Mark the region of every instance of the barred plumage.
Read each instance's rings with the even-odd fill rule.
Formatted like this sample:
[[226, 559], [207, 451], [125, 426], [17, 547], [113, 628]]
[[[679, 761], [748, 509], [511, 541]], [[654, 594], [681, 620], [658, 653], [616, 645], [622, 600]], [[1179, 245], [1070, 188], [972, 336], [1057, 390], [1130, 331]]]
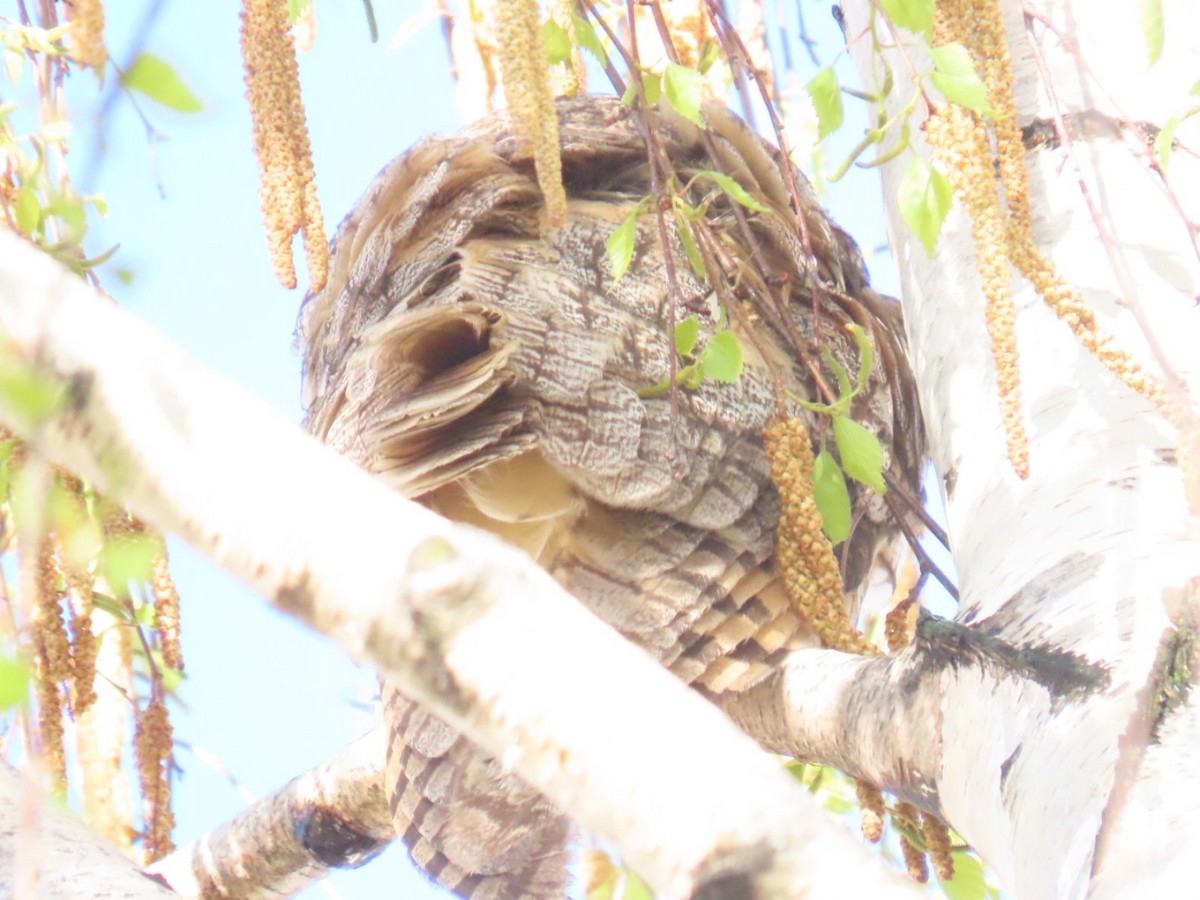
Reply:
[[[702, 170], [726, 171], [771, 211], [748, 213], [749, 242], [728, 196], [699, 179], [689, 202], [707, 205], [712, 257], [724, 268], [719, 292], [696, 279], [678, 243], [666, 249], [676, 260], [679, 314], [699, 317], [703, 341], [723, 327], [722, 302], [746, 357], [741, 377], [652, 396], [645, 389], [667, 378], [674, 349], [664, 253], [652, 213], [638, 224], [635, 254], [627, 274], [614, 284], [604, 242], [649, 190], [648, 164], [637, 115], [612, 98], [578, 98], [558, 103], [568, 214], [565, 226], [544, 237], [539, 232], [540, 196], [530, 162], [518, 158], [505, 115], [492, 116], [457, 136], [427, 139], [384, 169], [337, 231], [328, 286], [305, 302], [299, 329], [309, 430], [405, 494], [458, 521], [485, 527], [524, 549], [587, 606], [686, 681], [711, 694], [754, 684], [792, 649], [815, 642], [779, 582], [772, 560], [779, 505], [763, 450], [762, 431], [781, 408], [806, 416], [785, 394], [820, 400], [811, 367], [800, 363], [799, 348], [819, 362], [822, 342], [853, 371], [858, 352], [844, 325], [858, 322], [872, 336], [878, 357], [870, 388], [855, 400], [854, 415], [881, 435], [899, 479], [917, 494], [923, 450], [917, 407], [894, 304], [871, 291], [854, 243], [828, 220], [797, 173], [815, 259], [808, 261], [778, 155], [729, 112], [707, 107], [712, 156], [700, 129], [663, 111], [658, 136], [682, 183]], [[385, 713], [393, 735], [389, 764], [396, 824], [418, 863], [445, 884], [472, 897], [563, 896], [567, 824], [550, 805], [427, 713], [385, 688]], [[896, 532], [881, 501], [856, 493], [859, 523], [843, 561], [850, 590], [861, 584], [877, 551]], [[821, 281], [819, 317], [809, 288], [815, 274]]]

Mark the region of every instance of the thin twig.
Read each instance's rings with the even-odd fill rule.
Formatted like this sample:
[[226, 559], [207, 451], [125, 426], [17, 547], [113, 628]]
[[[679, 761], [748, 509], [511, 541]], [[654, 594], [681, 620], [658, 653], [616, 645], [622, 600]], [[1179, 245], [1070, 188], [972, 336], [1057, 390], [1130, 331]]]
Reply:
[[1130, 310], [1166, 382], [1177, 396], [1186, 396], [1187, 386], [1169, 362], [1142, 309], [1136, 293], [1129, 281], [1125, 269], [1116, 253], [1113, 237], [1105, 226], [1101, 214], [1076, 156], [1070, 131], [1064, 120], [1062, 111], [1044, 55], [1032, 32], [1032, 18], [1025, 16], [1025, 34], [1051, 108], [1056, 135], [1075, 176], [1082, 196], [1114, 276], [1122, 304]]
[[[882, 495], [894, 520], [918, 559], [921, 571], [933, 574], [957, 604], [959, 600], [959, 592], [957, 587], [932, 559], [921, 545], [916, 535], [908, 525], [900, 509], [893, 493], [890, 491]], [[905, 506], [912, 506], [907, 502]]]
[[[1056, 25], [1040, 12], [1023, 5], [1023, 12], [1027, 23], [1032, 20], [1037, 22], [1056, 38], [1063, 49], [1086, 74], [1116, 112], [1122, 123], [1128, 124], [1132, 121], [1121, 108], [1116, 99], [1092, 69], [1075, 44]], [[1168, 200], [1180, 218], [1196, 259], [1200, 263], [1200, 242], [1197, 238], [1196, 229], [1184, 209], [1176, 192], [1160, 169], [1153, 153], [1141, 139], [1131, 141], [1127, 139], [1126, 143], [1146, 161], [1150, 169], [1160, 171], [1159, 183]]]

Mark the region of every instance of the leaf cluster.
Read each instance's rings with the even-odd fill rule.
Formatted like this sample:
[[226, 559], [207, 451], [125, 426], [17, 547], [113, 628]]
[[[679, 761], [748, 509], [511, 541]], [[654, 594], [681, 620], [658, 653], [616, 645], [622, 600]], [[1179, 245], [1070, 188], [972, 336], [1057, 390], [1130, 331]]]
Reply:
[[851, 324], [846, 328], [854, 337], [859, 353], [859, 367], [853, 379], [827, 348], [823, 348], [823, 355], [838, 384], [838, 398], [832, 403], [811, 402], [797, 397], [791, 398], [806, 409], [829, 417], [837, 454], [836, 458], [824, 444], [814, 459], [814, 501], [822, 516], [823, 529], [833, 545], [848, 539], [852, 525], [852, 509], [846, 475], [881, 494], [888, 490], [882, 474], [885, 461], [882, 445], [875, 434], [850, 416], [851, 403], [866, 388], [874, 362], [874, 349], [869, 338], [860, 326]]
[[[30, 238], [70, 269], [81, 275], [91, 273], [116, 253], [116, 245], [91, 258], [84, 251], [90, 210], [103, 217], [108, 213], [103, 197], [76, 193], [64, 163], [71, 126], [61, 103], [54, 104], [57, 114], [41, 116], [36, 126], [24, 134], [20, 124], [28, 117], [17, 100], [0, 101], [0, 211], [12, 229]], [[71, 27], [67, 22], [48, 29], [6, 20], [0, 23], [0, 44], [3, 50], [5, 74], [14, 91], [21, 91], [29, 61], [47, 57], [54, 65], [64, 67], [70, 63], [64, 40]], [[120, 83], [131, 98], [135, 92], [177, 112], [197, 112], [204, 107], [167, 61], [143, 51], [120, 77]]]
[[[931, 40], [935, 6], [934, 0], [880, 0], [879, 7], [899, 42], [924, 50], [933, 67], [919, 74], [911, 94], [895, 113], [889, 113], [887, 101], [896, 88], [894, 74], [877, 52], [876, 57], [882, 68], [876, 93], [865, 93], [840, 86], [834, 64], [823, 68], [805, 85], [817, 116], [819, 138], [823, 141], [842, 128], [844, 120], [843, 93], [876, 104], [878, 111], [875, 125], [869, 128], [839, 166], [828, 176], [832, 182], [841, 179], [852, 165], [864, 168], [877, 167], [913, 150], [911, 160], [898, 186], [897, 206], [904, 220], [931, 256], [952, 201], [952, 190], [947, 178], [911, 145], [912, 121], [922, 97], [931, 109], [934, 104], [926, 89], [933, 88], [945, 102], [960, 105], [983, 117], [994, 118], [996, 114], [988, 103], [987, 92], [967, 49], [957, 42], [934, 47]], [[875, 28], [878, 11], [873, 7], [870, 34], [878, 47], [879, 39]], [[861, 157], [872, 147], [879, 148], [874, 158], [861, 162]]]

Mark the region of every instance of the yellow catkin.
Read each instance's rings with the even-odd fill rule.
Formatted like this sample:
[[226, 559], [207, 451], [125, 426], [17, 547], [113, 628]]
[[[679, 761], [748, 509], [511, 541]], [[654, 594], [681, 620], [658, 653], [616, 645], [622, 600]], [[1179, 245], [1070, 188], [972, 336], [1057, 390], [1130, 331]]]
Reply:
[[316, 189], [316, 179], [306, 118], [299, 86], [298, 67], [294, 52], [289, 55], [291, 74], [294, 78], [293, 103], [293, 154], [302, 188], [302, 207], [303, 223], [301, 229], [311, 290], [318, 291], [324, 287], [328, 276], [329, 254], [322, 213]]
[[94, 609], [94, 596], [92, 579], [87, 573], [80, 570], [64, 558], [65, 554], [60, 551], [57, 555], [60, 560], [62, 578], [67, 586], [72, 611], [71, 626], [71, 661], [72, 665], [71, 696], [71, 707], [75, 715], [82, 714], [94, 701], [96, 696], [94, 688], [96, 655], [96, 640], [92, 625], [92, 616]]
[[517, 137], [531, 148], [544, 205], [544, 226], [551, 229], [561, 227], [566, 222], [566, 197], [562, 177], [557, 120], [552, 94], [547, 79], [547, 55], [540, 26], [537, 0], [499, 0], [496, 6], [496, 34], [499, 47], [501, 80]]
[[1177, 464], [1184, 478], [1184, 487], [1189, 509], [1196, 516], [1200, 517], [1200, 418], [1193, 410], [1174, 418], [1181, 429], [1178, 447]]
[[169, 767], [173, 744], [173, 734], [167, 708], [160, 691], [156, 690], [145, 708], [138, 712], [134, 744], [136, 764], [142, 796], [144, 825], [143, 844], [147, 864], [163, 857], [175, 848], [170, 836], [174, 825], [174, 818], [171, 806]]
[[[706, 45], [715, 42], [710, 20], [705, 11], [703, 0], [671, 0], [671, 2], [661, 4], [662, 13], [668, 27], [680, 64], [692, 68], [697, 68]], [[661, 40], [656, 33], [656, 40]]]
[[58, 572], [50, 540], [44, 539], [38, 543], [35, 570], [36, 593], [31, 624], [36, 652], [36, 689], [38, 701], [38, 723], [44, 763], [52, 781], [52, 789], [57, 793], [65, 793], [67, 781], [64, 749], [63, 702], [62, 685], [70, 679], [71, 661], [68, 635], [62, 619], [62, 610], [58, 588]]
[[861, 828], [865, 839], [873, 843], [879, 842], [882, 837], [884, 820], [885, 806], [882, 794], [878, 788], [863, 780], [855, 780], [856, 797], [861, 811]]
[[915, 555], [910, 552], [905, 555], [902, 564], [897, 566], [896, 580], [884, 622], [885, 643], [889, 652], [896, 652], [909, 644], [915, 635], [917, 616], [919, 611], [918, 592], [921, 574]]
[[[124, 537], [134, 534], [138, 531], [138, 526], [125, 508], [109, 499], [103, 498], [98, 503], [105, 540]], [[122, 586], [109, 586], [114, 590], [118, 590]]]
[[[780, 496], [781, 506], [776, 538], [776, 561], [792, 603], [827, 647], [845, 652], [874, 655], [880, 652], [854, 628], [846, 610], [841, 575], [831, 544], [822, 529], [821, 515], [813, 498], [813, 475], [814, 459], [807, 429], [802, 419], [778, 417], [770, 423], [764, 433], [764, 444], [774, 484]], [[878, 788], [862, 780], [855, 780], [856, 792], [861, 811], [862, 832], [868, 841], [877, 842], [883, 835], [884, 798]]]
[[[954, 116], [971, 120], [975, 137], [968, 154], [974, 161], [971, 172], [961, 174], [981, 196], [985, 188], [998, 187], [1005, 201], [999, 224], [989, 219], [982, 226], [975, 221], [978, 208], [966, 203], [976, 226], [976, 241], [983, 252], [980, 231], [993, 243], [1002, 228], [1005, 256], [1063, 322], [1067, 324], [1082, 345], [1126, 385], [1146, 397], [1171, 419], [1171, 409], [1162, 381], [1145, 373], [1129, 354], [1113, 346], [1113, 340], [1100, 327], [1078, 291], [1066, 284], [1035, 244], [1023, 139], [1017, 121], [1012, 68], [1000, 4], [995, 0], [980, 3], [969, 0], [945, 0], [938, 4], [934, 40], [939, 45], [955, 41], [967, 47], [980, 71], [994, 115], [989, 128], [995, 147], [994, 160], [989, 145], [988, 127], [981, 118], [958, 107]], [[1009, 349], [997, 346], [996, 337], [1003, 334], [1009, 311], [1002, 306], [993, 312], [989, 295], [989, 333], [993, 338], [993, 352], [1008, 356]], [[946, 153], [944, 143], [951, 138], [947, 131], [962, 130], [961, 122], [941, 129], [939, 121], [930, 137], [931, 145], [940, 139], [943, 145], [939, 157]], [[1006, 426], [1017, 419], [1011, 408], [1020, 401], [1017, 394], [1002, 402]], [[953, 165], [943, 158], [954, 182]], [[1010, 457], [1013, 451], [1013, 434], [1009, 432]], [[938, 119], [947, 110], [940, 110], [932, 119]], [[1005, 385], [1001, 382], [1001, 397], [1005, 398]], [[987, 281], [981, 260], [981, 276]]]
[[929, 813], [921, 811], [921, 828], [925, 841], [927, 854], [933, 863], [939, 879], [943, 882], [953, 880], [955, 871], [948, 826], [937, 817]]
[[976, 39], [976, 57], [981, 61], [990, 104], [997, 113], [993, 125], [996, 141], [998, 167], [1009, 214], [1008, 231], [1009, 252], [1015, 266], [1034, 286], [1039, 295], [1070, 328], [1083, 345], [1127, 385], [1161, 407], [1165, 399], [1161, 381], [1145, 374], [1127, 353], [1112, 346], [1112, 339], [1101, 330], [1079, 293], [1065, 284], [1038, 249], [1033, 238], [1033, 224], [1025, 162], [1025, 149], [1017, 119], [1012, 83], [1012, 68], [1000, 7], [997, 2], [971, 4], [970, 19], [974, 24]]
[[[61, 579], [66, 587], [71, 609], [70, 649], [71, 655], [71, 710], [75, 717], [80, 716], [95, 700], [96, 639], [92, 625], [94, 605], [93, 576], [81, 561], [73, 558], [68, 546], [69, 535], [58, 534], [55, 540], [55, 554]], [[69, 511], [69, 522], [81, 525], [88, 519], [82, 483], [75, 477], [64, 470], [59, 470], [55, 475], [62, 487], [62, 499]]]
[[248, 99], [253, 123], [254, 147], [260, 170], [260, 199], [272, 262], [279, 282], [290, 289], [297, 285], [291, 250], [292, 236], [303, 231], [312, 289], [317, 291], [324, 285], [328, 264], [323, 222], [316, 198], [313, 169], [299, 79], [294, 40], [288, 24], [285, 0], [244, 0], [241, 39]]
[[909, 877], [920, 883], [928, 882], [928, 870], [925, 851], [910, 839], [906, 833], [920, 832], [920, 811], [910, 803], [900, 802], [894, 806], [893, 815], [899, 827], [901, 847]]
[[960, 106], [947, 104], [938, 109], [926, 123], [926, 137], [945, 168], [950, 182], [970, 215], [976, 247], [976, 261], [986, 305], [986, 323], [994, 361], [1009, 460], [1015, 472], [1023, 479], [1029, 474], [1028, 442], [1022, 415], [1015, 324], [1016, 314], [1011, 292], [1005, 221], [993, 176], [987, 132], [980, 117]]
[[840, 571], [832, 547], [823, 532], [820, 513], [813, 498], [813, 452], [804, 421], [797, 418], [775, 418], [764, 431], [764, 443], [773, 481], [781, 499], [781, 509], [776, 538], [776, 561], [793, 604], [828, 648], [870, 655], [879, 652], [853, 627], [846, 610]]
[[916, 603], [904, 600], [894, 606], [887, 614], [885, 618], [885, 639], [889, 650], [893, 652], [906, 646], [911, 642], [914, 630], [911, 613]]
[[71, 0], [66, 6], [68, 19], [71, 24], [70, 57], [78, 63], [94, 70], [98, 75], [102, 75], [108, 58], [103, 39], [103, 34], [105, 18], [102, 0]]
[[564, 67], [565, 73], [561, 87], [561, 93], [568, 96], [574, 96], [586, 91], [587, 83], [587, 75], [580, 45], [574, 36], [575, 32], [574, 18], [575, 14], [575, 0], [553, 0], [550, 4], [550, 15], [554, 22], [564, 29], [571, 38], [571, 47], [569, 57]]
[[182, 672], [183, 662], [180, 640], [180, 611], [179, 596], [170, 572], [167, 548], [162, 536], [149, 530], [155, 542], [156, 550], [153, 565], [152, 588], [155, 607], [155, 619], [160, 643], [162, 659], [166, 666]]
[[128, 729], [128, 697], [132, 695], [132, 631], [103, 610], [96, 610], [100, 623], [97, 668], [103, 675], [97, 686], [97, 700], [85, 712], [76, 718], [76, 748], [81, 776], [82, 812], [85, 822], [124, 851], [131, 850], [135, 834], [131, 801], [132, 794], [128, 774], [122, 764]]

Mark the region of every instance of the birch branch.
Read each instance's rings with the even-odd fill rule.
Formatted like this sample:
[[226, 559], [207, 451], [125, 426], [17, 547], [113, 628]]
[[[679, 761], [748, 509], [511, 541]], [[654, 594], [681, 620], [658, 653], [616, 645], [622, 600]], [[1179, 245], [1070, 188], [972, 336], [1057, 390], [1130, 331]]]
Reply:
[[774, 673], [753, 688], [722, 699], [722, 708], [743, 731], [773, 752], [834, 767], [933, 812], [937, 812], [936, 781], [940, 765], [940, 736], [937, 730], [939, 699], [937, 678], [924, 677], [914, 647], [890, 657], [864, 657], [831, 650], [801, 650], [792, 654]]
[[333, 868], [357, 868], [374, 858], [395, 837], [383, 782], [385, 739], [382, 729], [375, 729], [320, 766], [297, 777], [270, 796], [260, 800], [204, 838], [178, 849], [149, 868], [163, 877], [179, 895], [190, 898], [225, 896], [250, 900], [291, 895], [328, 875]]
[[139, 870], [104, 839], [54, 804], [40, 797], [40, 789], [6, 763], [0, 763], [0, 897], [36, 897], [40, 900], [72, 900], [81, 896], [81, 886], [86, 885], [87, 896], [103, 900], [165, 900], [176, 895]]
[[335, 640], [356, 660], [373, 662], [385, 676], [499, 758], [592, 830], [606, 837], [651, 884], [670, 896], [726, 891], [739, 896], [910, 895], [912, 890], [823, 813], [795, 781], [717, 711], [583, 609], [528, 558], [486, 534], [456, 526], [391, 492], [228, 382], [211, 373], [136, 317], [100, 299], [84, 283], [8, 232], [0, 232], [0, 313], [7, 366], [28, 368], [61, 389], [58, 408], [41, 423], [22, 422], [6, 397], [0, 397], [0, 415], [49, 458], [83, 475], [160, 529], [173, 531], [288, 613]]

